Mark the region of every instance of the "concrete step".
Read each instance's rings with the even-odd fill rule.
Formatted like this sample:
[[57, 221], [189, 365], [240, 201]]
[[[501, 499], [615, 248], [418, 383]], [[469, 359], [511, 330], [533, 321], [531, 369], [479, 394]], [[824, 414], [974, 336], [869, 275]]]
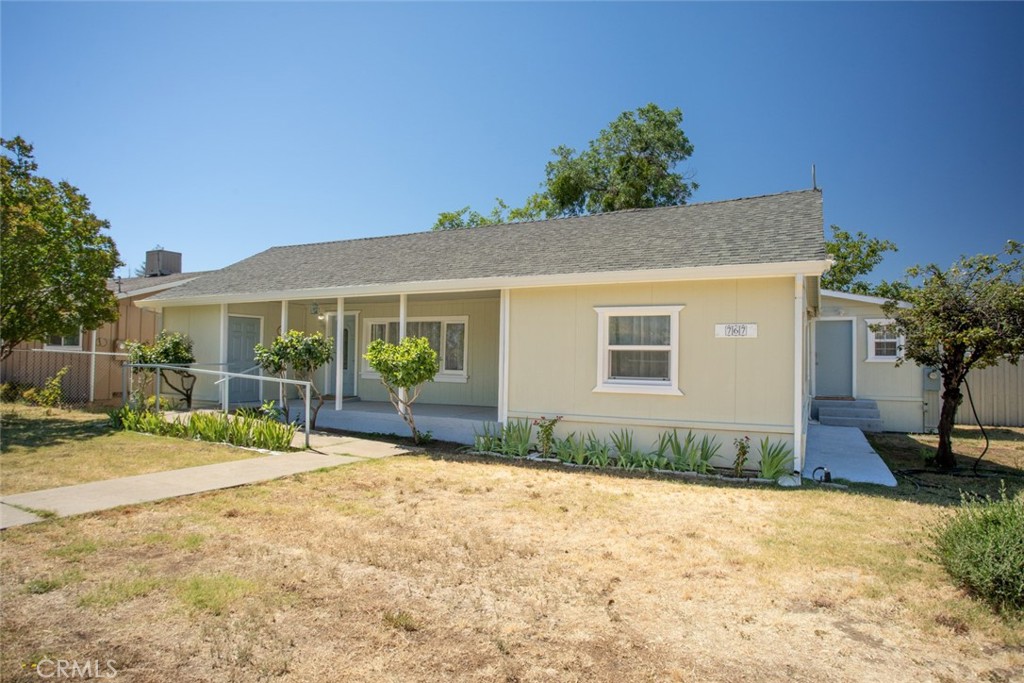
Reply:
[[883, 431], [882, 422], [880, 419], [846, 417], [838, 417], [820, 416], [819, 421], [821, 425], [836, 426], [854, 427], [866, 432], [879, 432]]
[[854, 408], [825, 405], [819, 406], [819, 417], [838, 417], [855, 418], [880, 419], [880, 411], [876, 408]]
[[876, 401], [868, 399], [812, 399], [812, 406], [817, 409], [827, 407], [839, 407], [861, 409], [873, 409], [878, 407]]

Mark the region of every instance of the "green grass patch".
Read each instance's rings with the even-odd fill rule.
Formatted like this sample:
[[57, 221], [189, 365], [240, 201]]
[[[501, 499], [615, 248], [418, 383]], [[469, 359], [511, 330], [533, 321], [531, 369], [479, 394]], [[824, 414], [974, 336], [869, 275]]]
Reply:
[[81, 596], [78, 603], [81, 608], [110, 608], [137, 598], [143, 597], [162, 587], [164, 581], [154, 577], [139, 577], [130, 579], [109, 581]]
[[184, 581], [179, 585], [177, 593], [182, 602], [191, 610], [199, 612], [206, 612], [216, 615], [220, 615], [234, 602], [257, 592], [258, 588], [254, 582], [228, 574], [218, 574], [209, 576], [195, 576]]
[[49, 555], [75, 562], [79, 562], [87, 556], [93, 554], [98, 550], [99, 546], [95, 541], [85, 538], [81, 538], [64, 545], [48, 551]]
[[397, 630], [409, 632], [414, 632], [419, 630], [420, 626], [411, 615], [403, 610], [384, 612], [383, 620], [386, 625]]
[[30, 580], [25, 584], [26, 591], [31, 594], [43, 594], [58, 590], [72, 583], [78, 582], [82, 580], [83, 576], [82, 572], [77, 569], [73, 569], [54, 575], [50, 575]]

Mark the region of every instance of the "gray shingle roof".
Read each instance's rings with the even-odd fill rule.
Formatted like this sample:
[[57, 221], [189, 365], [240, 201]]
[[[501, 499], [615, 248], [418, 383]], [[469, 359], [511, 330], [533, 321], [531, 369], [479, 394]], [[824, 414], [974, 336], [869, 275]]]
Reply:
[[136, 291], [149, 289], [164, 285], [169, 285], [184, 280], [193, 279], [210, 271], [197, 271], [195, 272], [186, 272], [160, 276], [145, 276], [122, 278], [120, 283], [114, 278], [107, 278], [107, 289], [116, 293], [129, 295]]
[[588, 216], [456, 230], [417, 233], [272, 248], [152, 297], [159, 301], [223, 295], [241, 295], [304, 290], [482, 278], [536, 276], [825, 260], [826, 256], [823, 229], [821, 193], [815, 189], [749, 198], [678, 206], [620, 211]]

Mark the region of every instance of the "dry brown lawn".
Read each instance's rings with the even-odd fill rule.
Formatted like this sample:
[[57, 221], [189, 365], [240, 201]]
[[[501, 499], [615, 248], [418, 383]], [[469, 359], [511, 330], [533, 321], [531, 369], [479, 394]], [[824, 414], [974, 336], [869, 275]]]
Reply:
[[730, 487], [418, 456], [353, 465], [266, 484], [9, 530], [2, 534], [3, 617], [0, 669], [4, 681], [39, 681], [24, 665], [41, 659], [116, 660], [119, 681], [874, 681], [1024, 681], [1024, 624], [1001, 620], [955, 588], [928, 555], [927, 529], [950, 508], [854, 492]]
[[18, 404], [4, 404], [0, 409], [0, 494], [4, 495], [147, 473], [255, 457], [255, 452], [223, 445], [159, 438], [144, 434], [114, 431], [108, 427], [106, 414], [73, 410], [54, 409], [48, 416], [46, 409]]

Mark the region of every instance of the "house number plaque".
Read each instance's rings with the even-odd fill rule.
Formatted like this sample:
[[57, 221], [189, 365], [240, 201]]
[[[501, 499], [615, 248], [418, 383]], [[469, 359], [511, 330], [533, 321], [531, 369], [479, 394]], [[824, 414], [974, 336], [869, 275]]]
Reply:
[[757, 323], [725, 323], [725, 324], [715, 324], [715, 336], [718, 338], [757, 338]]

